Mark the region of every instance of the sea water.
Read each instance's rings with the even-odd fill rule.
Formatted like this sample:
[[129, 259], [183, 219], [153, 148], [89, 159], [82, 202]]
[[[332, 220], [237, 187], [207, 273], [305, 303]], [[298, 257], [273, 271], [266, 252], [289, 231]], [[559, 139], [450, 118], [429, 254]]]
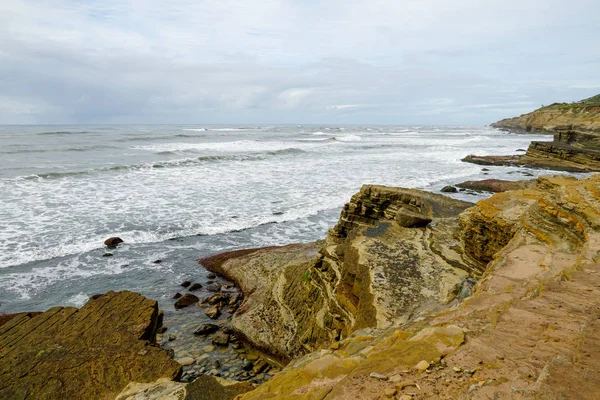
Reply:
[[[183, 280], [205, 281], [207, 272], [197, 265], [198, 258], [229, 250], [310, 241], [323, 238], [338, 219], [341, 208], [363, 184], [377, 184], [415, 188], [438, 192], [443, 186], [467, 180], [493, 178], [516, 180], [550, 173], [546, 171], [514, 167], [490, 167], [487, 173], [480, 166], [459, 161], [468, 154], [489, 155], [519, 154], [533, 140], [551, 140], [551, 136], [507, 134], [488, 127], [397, 126], [83, 126], [0, 126], [0, 312], [39, 311], [57, 305], [81, 306], [91, 294], [124, 289], [136, 291], [159, 301], [162, 308], [172, 310], [172, 296]], [[110, 236], [120, 236], [125, 242], [114, 250], [107, 250], [102, 242]], [[450, 194], [474, 202], [486, 195]], [[109, 251], [113, 257], [103, 257]]]

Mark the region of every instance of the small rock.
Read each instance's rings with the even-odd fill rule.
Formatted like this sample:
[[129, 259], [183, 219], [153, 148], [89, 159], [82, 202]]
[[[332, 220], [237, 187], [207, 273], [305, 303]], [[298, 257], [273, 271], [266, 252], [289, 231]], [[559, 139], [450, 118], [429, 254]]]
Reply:
[[167, 337], [168, 341], [175, 341], [177, 337], [174, 335], [168, 335]]
[[333, 350], [336, 350], [340, 348], [340, 342], [338, 341], [339, 342], [335, 342], [329, 347]]
[[209, 371], [209, 374], [213, 376], [220, 376], [220, 374], [218, 370], [217, 369], [213, 369]]
[[152, 262], [155, 264], [159, 264], [162, 263], [162, 260], [158, 259]]
[[412, 396], [408, 395], [403, 395], [399, 397], [398, 400], [412, 400]]
[[184, 281], [179, 285], [185, 288], [189, 287], [191, 284], [191, 282], [186, 280], [187, 281]]
[[104, 244], [109, 247], [115, 247], [119, 244], [124, 242], [121, 238], [117, 237], [110, 237], [104, 241]]
[[384, 397], [389, 398], [394, 398], [398, 392], [397, 389], [393, 388], [389, 388], [384, 391]]
[[376, 373], [378, 372], [371, 372], [369, 376], [373, 378], [375, 378], [379, 380], [388, 380], [388, 377], [382, 374]]
[[253, 366], [252, 371], [256, 374], [263, 372], [268, 366], [268, 365], [264, 360], [260, 360]]
[[105, 253], [101, 256], [104, 257], [111, 257], [114, 255], [111, 253]]
[[219, 330], [219, 326], [214, 324], [204, 324], [200, 326], [192, 333], [195, 335], [207, 335], [215, 332]]
[[183, 366], [186, 366], [193, 365], [195, 361], [193, 358], [189, 357], [185, 357], [175, 360]]
[[194, 283], [190, 285], [188, 289], [190, 291], [194, 291], [199, 289], [203, 287], [202, 286], [200, 283]]
[[441, 192], [448, 193], [456, 193], [458, 190], [453, 186], [449, 185], [444, 187], [441, 189]]
[[203, 301], [207, 301], [210, 305], [214, 305], [220, 303], [226, 303], [229, 301], [229, 297], [227, 295], [218, 293], [212, 295]]
[[234, 282], [226, 281], [222, 283], [221, 286], [227, 288], [231, 288], [235, 286]]
[[160, 334], [161, 334], [167, 331], [168, 328], [165, 326], [161, 326], [161, 327], [157, 329], [157, 333]]
[[182, 295], [182, 294], [178, 292], [174, 294], [172, 298], [173, 299], [178, 299], [183, 296]]
[[217, 360], [212, 360], [214, 361], [209, 362], [207, 366], [208, 368], [213, 369], [217, 369], [221, 368], [221, 365], [219, 361]]
[[176, 301], [174, 305], [175, 309], [179, 309], [187, 307], [199, 301], [199, 298], [191, 294], [185, 294], [180, 298]]
[[209, 284], [211, 285], [207, 285], [206, 290], [212, 292], [219, 292], [221, 288], [221, 286], [217, 284]]
[[221, 314], [220, 310], [219, 309], [216, 305], [210, 307], [205, 310], [205, 314], [210, 318], [213, 319], [217, 319]]
[[242, 369], [246, 370], [247, 371], [252, 370], [254, 363], [253, 362], [248, 360], [243, 364]]
[[422, 372], [423, 371], [427, 370], [430, 366], [430, 365], [427, 361], [423, 360], [419, 362], [415, 367], [417, 370]]
[[228, 344], [230, 335], [223, 332], [217, 332], [213, 337], [212, 343], [215, 345], [221, 346], [225, 346]]
[[265, 378], [265, 374], [263, 373], [258, 374], [256, 375], [256, 379], [261, 380], [263, 380]]
[[216, 274], [212, 273], [209, 273], [207, 276], [208, 279], [214, 279], [216, 278]]
[[236, 293], [229, 298], [228, 305], [231, 306], [237, 303], [241, 300], [242, 296], [240, 293]]
[[489, 172], [490, 170], [487, 168], [482, 168], [481, 171], [485, 172]]

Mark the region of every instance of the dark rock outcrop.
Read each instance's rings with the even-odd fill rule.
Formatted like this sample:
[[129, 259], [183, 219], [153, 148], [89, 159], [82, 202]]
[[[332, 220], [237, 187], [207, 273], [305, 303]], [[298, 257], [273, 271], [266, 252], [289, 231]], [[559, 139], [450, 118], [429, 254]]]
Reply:
[[117, 237], [110, 237], [104, 241], [104, 244], [109, 247], [115, 247], [119, 244], [124, 242], [121, 238]]
[[487, 180], [471, 181], [467, 181], [457, 184], [456, 187], [479, 191], [483, 191], [496, 193], [514, 190], [521, 190], [533, 187], [536, 185], [536, 180], [529, 180], [511, 181], [496, 179], [485, 179]]
[[600, 95], [574, 103], [568, 103], [554, 104], [514, 118], [505, 119], [495, 123], [491, 126], [507, 131], [519, 133], [542, 133], [554, 135], [552, 142], [533, 141], [524, 155], [512, 156], [478, 156], [470, 155], [462, 161], [485, 165], [523, 165], [527, 166], [579, 172], [600, 171]]
[[132, 292], [109, 292], [89, 302], [80, 309], [69, 307], [55, 307], [40, 314], [26, 313], [16, 315], [0, 327], [0, 399], [72, 399], [79, 398], [112, 399], [132, 381], [152, 382], [160, 378], [174, 379], [180, 374], [181, 366], [169, 357], [167, 352], [152, 345], [159, 325], [159, 310], [156, 302]]
[[199, 298], [192, 294], [186, 293], [188, 294], [185, 294], [176, 301], [174, 305], [175, 309], [179, 309], [187, 307], [191, 305], [199, 302]]

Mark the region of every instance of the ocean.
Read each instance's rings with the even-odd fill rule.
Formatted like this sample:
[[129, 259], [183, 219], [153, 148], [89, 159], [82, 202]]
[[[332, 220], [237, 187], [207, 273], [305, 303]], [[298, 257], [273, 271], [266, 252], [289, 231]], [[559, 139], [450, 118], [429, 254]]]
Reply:
[[[167, 126], [51, 126], [0, 126], [0, 312], [41, 311], [57, 305], [82, 306], [91, 294], [128, 289], [158, 300], [162, 308], [172, 310], [172, 297], [183, 280], [205, 281], [207, 272], [197, 265], [197, 258], [234, 249], [277, 245], [321, 239], [336, 222], [343, 204], [364, 184], [371, 183], [439, 191], [443, 186], [473, 179], [497, 178], [515, 180], [550, 174], [546, 171], [513, 167], [490, 167], [487, 173], [479, 166], [459, 161], [471, 152], [481, 155], [519, 154], [533, 140], [551, 140], [551, 136], [506, 134], [490, 127], [404, 126], [206, 126], [171, 125]], [[119, 236], [126, 242], [112, 251], [102, 244], [110, 236]], [[486, 196], [460, 193], [451, 196], [473, 202]], [[103, 257], [107, 251], [114, 256]]]

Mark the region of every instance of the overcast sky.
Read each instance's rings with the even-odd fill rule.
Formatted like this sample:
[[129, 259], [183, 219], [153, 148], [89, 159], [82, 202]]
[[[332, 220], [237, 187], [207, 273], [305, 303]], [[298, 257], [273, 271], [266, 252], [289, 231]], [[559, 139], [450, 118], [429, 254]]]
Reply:
[[600, 93], [600, 0], [267, 0], [251, 1], [215, 0], [0, 0], [0, 124], [21, 123], [141, 123], [226, 124], [235, 123], [484, 124], [526, 112], [555, 101], [573, 101]]

